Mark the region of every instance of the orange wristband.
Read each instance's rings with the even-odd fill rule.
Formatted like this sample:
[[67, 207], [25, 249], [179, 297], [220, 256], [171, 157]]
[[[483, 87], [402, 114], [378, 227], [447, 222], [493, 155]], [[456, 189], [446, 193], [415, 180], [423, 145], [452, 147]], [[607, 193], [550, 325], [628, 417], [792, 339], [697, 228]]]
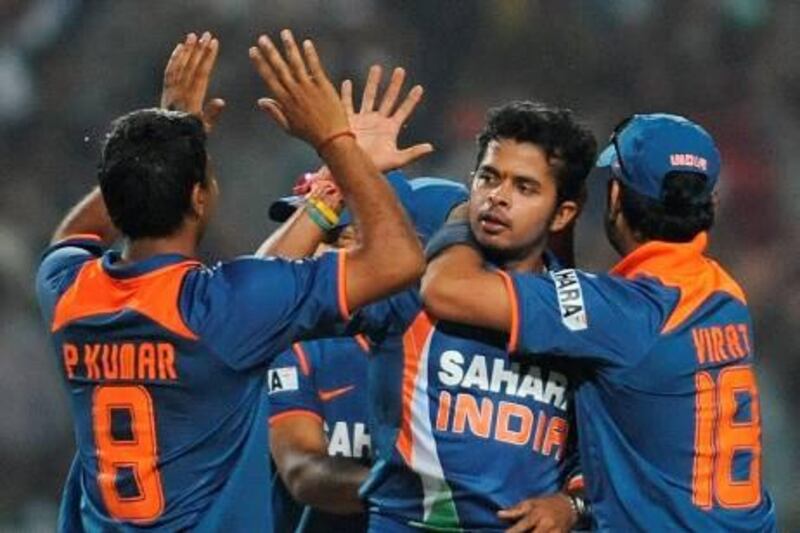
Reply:
[[351, 130], [346, 130], [333, 134], [319, 144], [316, 148], [317, 152], [320, 156], [322, 151], [325, 147], [336, 139], [343, 136], [348, 136], [355, 140], [356, 138], [355, 134]]

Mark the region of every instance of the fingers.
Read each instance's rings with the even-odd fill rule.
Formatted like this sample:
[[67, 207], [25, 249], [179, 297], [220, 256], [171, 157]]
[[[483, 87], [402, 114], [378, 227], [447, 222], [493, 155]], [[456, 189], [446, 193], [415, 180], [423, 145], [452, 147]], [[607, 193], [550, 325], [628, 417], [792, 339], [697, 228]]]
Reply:
[[309, 74], [293, 35], [290, 30], [285, 29], [281, 31], [280, 35], [283, 42], [286, 58], [294, 76], [298, 81], [303, 81], [309, 79]]
[[400, 151], [399, 154], [400, 161], [399, 162], [398, 167], [402, 167], [407, 165], [433, 152], [435, 147], [429, 143], [425, 143], [421, 144], [418, 144]]
[[392, 117], [398, 124], [403, 124], [406, 122], [417, 106], [422, 98], [424, 92], [422, 86], [416, 85], [411, 89], [402, 103]]
[[266, 98], [262, 98], [258, 100], [259, 108], [266, 112], [280, 127], [289, 132], [289, 122], [278, 102], [272, 99]]
[[523, 501], [510, 508], [500, 510], [497, 514], [499, 518], [506, 520], [512, 520], [517, 519], [525, 514], [528, 510], [528, 505], [526, 501]]
[[178, 66], [178, 62], [184, 55], [184, 50], [183, 43], [178, 43], [172, 53], [165, 68], [163, 83], [166, 86], [170, 86], [178, 77], [180, 70]]
[[362, 97], [360, 113], [365, 113], [373, 111], [378, 88], [380, 83], [382, 70], [379, 65], [373, 65], [370, 69]]
[[208, 87], [213, 69], [215, 65], [219, 49], [219, 42], [216, 38], [212, 38], [208, 44], [194, 76], [192, 80], [192, 87], [189, 92], [194, 94], [198, 100], [198, 102], [202, 102], [205, 97]]
[[305, 57], [306, 63], [308, 66], [309, 72], [313, 79], [318, 84], [326, 84], [330, 86], [330, 81], [318, 55], [315, 46], [311, 40], [307, 39], [303, 41], [303, 50]]
[[402, 88], [406, 73], [404, 69], [397, 67], [392, 73], [390, 81], [378, 110], [380, 114], [388, 117], [391, 113], [393, 109]]
[[207, 31], [205, 31], [195, 45], [191, 47], [191, 56], [183, 71], [181, 76], [183, 80], [193, 80], [201, 63], [208, 52], [209, 45], [212, 40], [211, 34]]
[[284, 93], [293, 87], [296, 83], [295, 79], [287, 64], [278, 50], [266, 34], [259, 37], [257, 44], [259, 51], [268, 64], [275, 77], [285, 89]]
[[348, 116], [351, 116], [355, 114], [353, 103], [352, 92], [352, 80], [347, 79], [342, 82], [341, 89], [340, 98], [343, 105]]
[[280, 99], [287, 98], [288, 93], [270, 64], [265, 57], [260, 46], [249, 48], [249, 56], [259, 75], [265, 83], [270, 92]]

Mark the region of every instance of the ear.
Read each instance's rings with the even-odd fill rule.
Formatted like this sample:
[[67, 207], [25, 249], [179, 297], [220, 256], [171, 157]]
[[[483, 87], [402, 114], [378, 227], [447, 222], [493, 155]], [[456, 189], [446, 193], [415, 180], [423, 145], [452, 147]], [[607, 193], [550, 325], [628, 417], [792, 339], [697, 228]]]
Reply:
[[564, 201], [557, 207], [550, 225], [549, 230], [554, 233], [563, 230], [575, 221], [580, 212], [580, 207], [578, 203], [574, 201]]
[[192, 190], [191, 201], [192, 212], [195, 217], [199, 219], [203, 217], [209, 207], [209, 190], [201, 183], [195, 183]]
[[621, 210], [621, 189], [619, 181], [615, 179], [611, 179], [608, 183], [607, 204], [607, 212], [611, 218], [615, 218]]

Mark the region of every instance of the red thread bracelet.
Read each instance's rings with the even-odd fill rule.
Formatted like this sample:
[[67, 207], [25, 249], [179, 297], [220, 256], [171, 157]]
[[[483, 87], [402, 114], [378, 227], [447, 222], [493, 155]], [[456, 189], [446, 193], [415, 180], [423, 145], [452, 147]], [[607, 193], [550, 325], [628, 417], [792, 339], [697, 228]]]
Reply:
[[316, 149], [317, 153], [321, 155], [322, 150], [329, 144], [338, 138], [344, 136], [348, 136], [355, 140], [356, 136], [353, 132], [349, 130], [345, 130], [334, 134], [330, 136], [318, 145]]

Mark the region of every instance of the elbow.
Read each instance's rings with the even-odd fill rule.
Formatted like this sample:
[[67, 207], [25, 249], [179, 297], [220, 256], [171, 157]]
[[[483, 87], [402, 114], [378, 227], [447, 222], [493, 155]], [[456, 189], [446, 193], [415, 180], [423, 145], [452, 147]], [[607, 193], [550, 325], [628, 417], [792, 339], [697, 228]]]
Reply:
[[385, 284], [399, 290], [407, 287], [420, 280], [425, 270], [425, 261], [423, 251], [419, 243], [415, 242], [401, 253], [387, 254], [384, 255], [384, 266], [382, 269], [382, 276]]
[[427, 273], [423, 276], [420, 293], [424, 304], [425, 310], [431, 315], [437, 318], [450, 321], [459, 319], [453, 312], [458, 306], [454, 304], [458, 296], [449, 287], [447, 283], [437, 279], [437, 276]]

